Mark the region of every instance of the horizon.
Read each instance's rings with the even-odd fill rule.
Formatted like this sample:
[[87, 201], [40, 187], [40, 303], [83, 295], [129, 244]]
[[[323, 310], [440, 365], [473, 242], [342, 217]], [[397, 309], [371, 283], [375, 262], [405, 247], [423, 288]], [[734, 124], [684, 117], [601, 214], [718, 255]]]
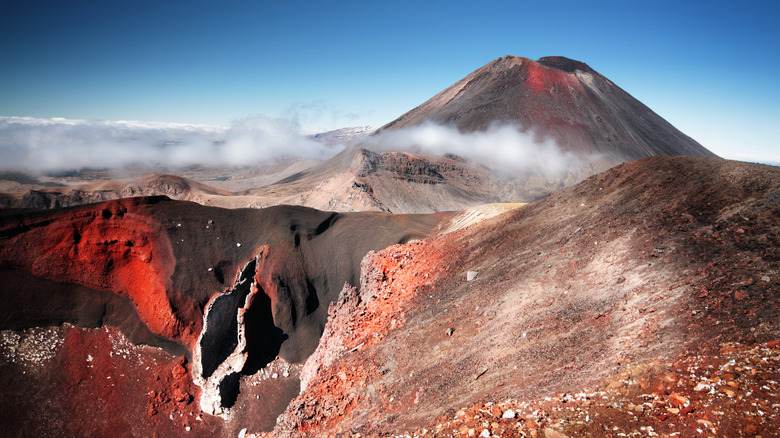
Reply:
[[[214, 5], [204, 2], [109, 4], [98, 2], [70, 5], [34, 1], [9, 5], [0, 23], [0, 50], [7, 67], [0, 71], [0, 117], [199, 125], [226, 128], [257, 117], [283, 122], [305, 134], [356, 126], [383, 126], [484, 65], [504, 55], [528, 57], [563, 56], [586, 63], [708, 149], [725, 158], [772, 163], [780, 162], [780, 87], [773, 86], [780, 61], [780, 4], [763, 1], [747, 5], [659, 2], [648, 5], [567, 2], [553, 12], [542, 5], [520, 5], [510, 2], [490, 2], [475, 10], [465, 3], [430, 3], [368, 4], [355, 2], [291, 4]], [[758, 67], [738, 61], [746, 59], [761, 59]], [[598, 31], [583, 34], [585, 26]]]

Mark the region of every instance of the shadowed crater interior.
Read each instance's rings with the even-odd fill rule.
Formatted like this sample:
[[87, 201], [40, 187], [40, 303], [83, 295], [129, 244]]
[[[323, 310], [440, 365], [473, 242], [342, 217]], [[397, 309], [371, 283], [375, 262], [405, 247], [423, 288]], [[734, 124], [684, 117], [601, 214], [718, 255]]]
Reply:
[[243, 373], [247, 375], [252, 375], [274, 360], [279, 353], [281, 345], [288, 337], [282, 330], [274, 325], [271, 299], [260, 289], [255, 296], [251, 305], [244, 316], [248, 354], [248, 358]]
[[203, 377], [209, 378], [220, 364], [231, 355], [238, 345], [238, 322], [236, 316], [239, 308], [244, 306], [251, 289], [251, 280], [255, 275], [256, 260], [251, 260], [244, 269], [234, 289], [216, 297], [210, 306], [206, 323], [207, 325], [200, 342], [201, 346], [201, 358], [203, 373]]

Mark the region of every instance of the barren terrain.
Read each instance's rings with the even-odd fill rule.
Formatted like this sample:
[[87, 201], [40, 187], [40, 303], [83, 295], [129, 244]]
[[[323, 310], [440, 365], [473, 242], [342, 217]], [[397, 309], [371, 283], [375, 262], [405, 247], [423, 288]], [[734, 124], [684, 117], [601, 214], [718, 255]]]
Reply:
[[[327, 160], [280, 160], [238, 167], [87, 169], [44, 176], [7, 172], [0, 176], [0, 393], [0, 436], [513, 436], [554, 438], [580, 436], [780, 436], [780, 320], [780, 167], [721, 160], [584, 63], [556, 56], [533, 60], [509, 56], [496, 59], [365, 139], [366, 129], [348, 129], [317, 136], [323, 143], [350, 144]], [[373, 149], [381, 135], [436, 122], [465, 135], [508, 125], [554, 145], [574, 163], [562, 172], [548, 173], [542, 164], [516, 172], [453, 153], [436, 153], [402, 142]]]
[[[492, 425], [496, 414], [471, 424], [467, 431], [509, 427], [504, 434], [530, 434], [529, 417], [539, 406], [560, 410], [563, 394], [594, 393], [570, 405], [593, 409], [592, 425], [565, 412], [532, 421], [565, 434], [616, 429], [610, 434], [626, 433], [626, 415], [632, 419], [632, 434], [646, 424], [672, 437], [681, 420], [657, 418], [696, 403], [694, 417], [683, 417], [683, 431], [695, 426], [716, 435], [740, 435], [744, 429], [769, 436], [776, 433], [778, 403], [776, 357], [779, 264], [780, 170], [774, 167], [700, 158], [653, 158], [625, 164], [527, 206], [446, 236], [389, 248], [364, 259], [359, 291], [347, 286], [330, 310], [331, 316], [318, 350], [303, 368], [303, 393], [291, 403], [276, 429], [276, 434], [401, 433], [424, 428], [433, 431], [442, 415], [460, 435], [457, 411], [480, 403], [514, 401], [500, 407], [521, 410], [526, 419], [518, 428], [516, 419]], [[608, 407], [650, 402], [646, 416]], [[716, 395], [698, 395], [695, 386], [703, 382]], [[688, 367], [702, 369], [695, 378], [688, 376]], [[744, 381], [722, 386], [739, 374]], [[761, 365], [754, 374], [745, 364]], [[726, 351], [741, 363], [730, 363]], [[614, 392], [626, 384], [628, 392]]]
[[601, 155], [613, 164], [658, 155], [715, 156], [711, 152], [681, 132], [640, 102], [584, 63], [563, 57], [546, 57], [535, 60], [513, 56], [506, 56], [497, 59], [470, 74], [419, 106], [384, 126], [379, 130], [397, 130], [431, 121], [445, 125], [453, 125], [463, 132], [483, 131], [498, 123], [515, 123], [527, 129], [535, 129], [538, 136], [553, 138], [564, 150], [589, 156]]

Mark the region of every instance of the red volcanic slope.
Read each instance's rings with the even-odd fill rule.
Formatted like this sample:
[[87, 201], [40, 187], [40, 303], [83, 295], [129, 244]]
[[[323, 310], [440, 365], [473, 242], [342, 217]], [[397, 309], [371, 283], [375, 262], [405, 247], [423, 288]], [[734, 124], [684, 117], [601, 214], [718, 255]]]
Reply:
[[190, 367], [183, 356], [174, 356], [156, 348], [132, 345], [115, 329], [107, 327], [87, 330], [68, 325], [23, 330], [4, 334], [0, 342], [0, 404], [3, 414], [0, 420], [0, 436], [53, 436], [62, 437], [95, 436], [133, 437], [144, 436], [176, 436], [188, 434], [199, 436], [235, 435], [222, 420], [200, 414], [193, 397], [198, 394], [188, 372]]
[[456, 126], [463, 132], [484, 130], [496, 123], [515, 123], [527, 129], [534, 129], [538, 135], [553, 138], [565, 151], [588, 154], [603, 154], [617, 163], [657, 155], [715, 156], [711, 152], [681, 132], [640, 102], [584, 63], [562, 57], [546, 57], [535, 61], [522, 57], [506, 56], [489, 63], [379, 130], [394, 130], [430, 122]]
[[[461, 416], [455, 411], [479, 403], [515, 400], [526, 402], [527, 417], [504, 423], [512, 427], [504, 436], [530, 436], [532, 428], [553, 427], [545, 436], [598, 435], [611, 428], [615, 410], [609, 409], [603, 417], [580, 418], [563, 427], [531, 413], [546, 400], [589, 391], [612, 380], [608, 389], [634, 384], [632, 403], [648, 405], [633, 414], [628, 431], [650, 426], [660, 433], [696, 433], [703, 419], [717, 427], [721, 436], [740, 436], [742, 429], [774, 434], [780, 413], [776, 384], [764, 385], [779, 376], [764, 356], [748, 357], [748, 364], [763, 364], [761, 375], [751, 367], [728, 365], [718, 357], [736, 341], [756, 351], [778, 345], [780, 286], [780, 168], [708, 158], [656, 157], [623, 164], [509, 213], [456, 232], [411, 244], [394, 246], [364, 258], [359, 292], [347, 286], [333, 307], [321, 344], [302, 369], [303, 393], [291, 403], [275, 430], [277, 436], [329, 436], [339, 433], [402, 434], [433, 425], [443, 414], [448, 421]], [[715, 378], [712, 371], [725, 375], [724, 382], [690, 377], [689, 401], [672, 397], [679, 374]], [[474, 426], [476, 433], [498, 429], [499, 414]], [[748, 415], [736, 408], [762, 403], [764, 415]], [[702, 381], [717, 393], [707, 399], [692, 388]], [[727, 384], [729, 370], [755, 381]], [[691, 371], [673, 371], [669, 381], [664, 380], [677, 361], [692, 365]], [[681, 415], [665, 422], [654, 414], [658, 408], [666, 416]], [[600, 407], [600, 396], [592, 396], [589, 403]], [[716, 368], [692, 368], [696, 363], [711, 364]], [[469, 281], [469, 270], [478, 273]]]

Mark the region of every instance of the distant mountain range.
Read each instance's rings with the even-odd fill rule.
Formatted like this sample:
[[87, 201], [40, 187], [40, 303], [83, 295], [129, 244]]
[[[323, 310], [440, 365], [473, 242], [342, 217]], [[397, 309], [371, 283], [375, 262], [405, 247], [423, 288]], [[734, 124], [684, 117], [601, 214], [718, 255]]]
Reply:
[[346, 145], [361, 139], [373, 133], [376, 129], [375, 127], [367, 126], [360, 126], [358, 127], [350, 127], [309, 135], [308, 138], [321, 142], [330, 146], [341, 145]]

